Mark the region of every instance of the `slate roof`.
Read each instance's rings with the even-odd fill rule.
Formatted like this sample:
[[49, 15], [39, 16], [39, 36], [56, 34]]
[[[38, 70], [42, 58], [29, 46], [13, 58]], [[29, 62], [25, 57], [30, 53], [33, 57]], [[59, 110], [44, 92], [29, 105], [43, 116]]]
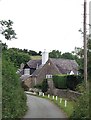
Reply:
[[[76, 73], [77, 75], [78, 65], [75, 60], [63, 59], [58, 59], [50, 58], [50, 60], [58, 70], [59, 72], [59, 73], [63, 74], [67, 74], [68, 72], [68, 74], [72, 71], [73, 71], [75, 75]], [[37, 69], [36, 69], [32, 75], [33, 76], [37, 76], [41, 70], [42, 68], [41, 64], [40, 67]]]
[[43, 67], [41, 67], [37, 69], [33, 72], [32, 76], [38, 76], [38, 75], [40, 72], [42, 68]]
[[29, 60], [31, 61], [27, 62], [27, 65], [31, 68], [36, 68], [38, 64], [39, 67], [42, 63], [42, 60]]
[[31, 75], [23, 75], [19, 78], [23, 81], [29, 78]]
[[76, 74], [77, 74], [78, 66], [78, 65], [75, 60], [63, 59], [58, 59], [50, 58], [50, 59], [55, 66], [56, 66], [60, 73], [66, 74], [71, 72], [72, 71]]

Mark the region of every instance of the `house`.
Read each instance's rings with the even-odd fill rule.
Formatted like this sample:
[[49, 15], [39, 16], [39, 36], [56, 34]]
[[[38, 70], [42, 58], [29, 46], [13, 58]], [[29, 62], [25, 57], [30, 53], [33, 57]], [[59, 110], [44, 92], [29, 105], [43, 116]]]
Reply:
[[53, 75], [58, 74], [78, 74], [78, 65], [75, 60], [63, 59], [61, 59], [49, 58], [48, 52], [44, 51], [42, 54], [42, 59], [40, 60], [31, 60], [24, 65], [21, 66], [21, 72], [20, 70], [21, 76], [22, 77], [20, 77], [22, 81], [26, 82], [25, 83], [29, 88], [37, 84], [41, 83], [44, 79], [45, 78], [52, 78]]

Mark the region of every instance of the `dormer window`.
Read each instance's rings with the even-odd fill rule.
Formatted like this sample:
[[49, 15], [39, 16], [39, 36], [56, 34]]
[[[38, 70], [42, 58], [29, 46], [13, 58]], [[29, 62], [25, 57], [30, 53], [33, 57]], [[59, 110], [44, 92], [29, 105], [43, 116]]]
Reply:
[[31, 69], [28, 68], [24, 69], [24, 75], [30, 75], [30, 70]]

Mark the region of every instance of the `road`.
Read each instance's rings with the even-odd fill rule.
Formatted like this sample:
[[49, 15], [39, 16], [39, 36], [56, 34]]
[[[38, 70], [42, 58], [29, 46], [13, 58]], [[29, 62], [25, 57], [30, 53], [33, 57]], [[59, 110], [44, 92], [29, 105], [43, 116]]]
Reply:
[[40, 98], [36, 96], [28, 95], [27, 96], [27, 100], [28, 110], [25, 116], [23, 117], [26, 118], [67, 118], [67, 116], [55, 105], [50, 101], [43, 98]]

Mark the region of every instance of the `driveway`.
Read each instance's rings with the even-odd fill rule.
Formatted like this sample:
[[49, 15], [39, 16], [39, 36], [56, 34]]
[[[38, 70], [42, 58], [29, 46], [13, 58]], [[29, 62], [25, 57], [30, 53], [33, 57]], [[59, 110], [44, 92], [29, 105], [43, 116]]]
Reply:
[[27, 95], [27, 100], [28, 110], [25, 116], [23, 117], [26, 118], [67, 118], [67, 116], [54, 104], [48, 100], [45, 100], [47, 99], [36, 97], [38, 96]]

